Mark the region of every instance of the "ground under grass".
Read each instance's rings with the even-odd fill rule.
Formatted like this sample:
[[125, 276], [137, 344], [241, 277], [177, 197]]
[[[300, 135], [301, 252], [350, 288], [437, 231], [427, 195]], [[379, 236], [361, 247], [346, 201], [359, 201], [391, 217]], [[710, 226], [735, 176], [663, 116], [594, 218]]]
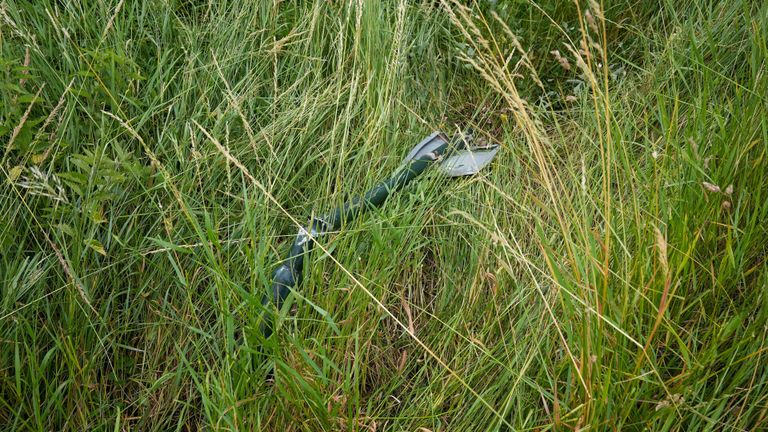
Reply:
[[[759, 430], [768, 423], [768, 241], [768, 5], [759, 1], [390, 1], [386, 2], [94, 1], [1, 1], [0, 13], [0, 430], [422, 430]], [[294, 222], [336, 206], [387, 177], [414, 144], [435, 129], [452, 134], [468, 126], [503, 148], [490, 168], [477, 177], [449, 182], [431, 173], [365, 217], [321, 241], [334, 260], [318, 249], [306, 260], [305, 279], [279, 313], [274, 335], [265, 341], [258, 326], [271, 274], [298, 229]]]

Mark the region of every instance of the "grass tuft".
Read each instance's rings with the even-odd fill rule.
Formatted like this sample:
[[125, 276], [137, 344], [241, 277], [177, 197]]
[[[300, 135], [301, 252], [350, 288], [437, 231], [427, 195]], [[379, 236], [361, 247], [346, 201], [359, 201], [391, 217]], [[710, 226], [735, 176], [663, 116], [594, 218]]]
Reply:
[[[747, 1], [497, 1], [283, 2], [192, 1], [26, 2], [7, 0], [0, 4], [0, 206], [5, 223], [0, 226], [0, 429], [7, 430], [653, 430], [758, 430], [766, 428], [768, 293], [766, 226], [768, 219], [768, 5]], [[269, 288], [271, 274], [305, 218], [340, 204], [386, 178], [414, 144], [434, 129], [454, 133], [468, 126], [503, 148], [490, 168], [476, 177], [448, 182], [432, 172], [365, 217], [325, 239], [307, 261], [304, 281], [279, 312], [274, 336], [265, 341], [259, 329], [262, 296]]]

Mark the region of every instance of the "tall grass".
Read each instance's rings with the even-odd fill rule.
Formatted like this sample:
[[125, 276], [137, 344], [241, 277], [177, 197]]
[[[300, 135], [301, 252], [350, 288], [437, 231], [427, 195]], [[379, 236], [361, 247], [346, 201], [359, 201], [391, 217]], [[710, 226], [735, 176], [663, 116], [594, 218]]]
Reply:
[[[0, 270], [0, 429], [15, 430], [643, 430], [753, 430], [765, 428], [768, 386], [765, 352], [768, 313], [765, 228], [768, 218], [767, 5], [750, 1], [612, 2], [197, 2], [5, 2], [0, 3], [2, 121]], [[469, 126], [504, 147], [491, 168], [475, 178], [449, 182], [431, 173], [377, 210], [326, 239], [308, 261], [304, 281], [279, 313], [275, 334], [266, 341], [259, 330], [260, 303], [271, 274], [301, 222], [386, 178], [418, 139], [438, 128], [450, 133]]]

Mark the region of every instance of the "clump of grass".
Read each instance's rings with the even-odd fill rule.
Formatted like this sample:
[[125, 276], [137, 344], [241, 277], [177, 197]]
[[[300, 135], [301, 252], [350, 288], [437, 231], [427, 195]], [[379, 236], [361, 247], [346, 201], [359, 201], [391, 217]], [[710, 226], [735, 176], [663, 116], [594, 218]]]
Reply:
[[[663, 8], [632, 2], [465, 3], [445, 2], [317, 2], [245, 4], [238, 2], [3, 3], [0, 8], [2, 176], [0, 203], [6, 223], [0, 230], [0, 424], [11, 430], [135, 429], [140, 430], [394, 430], [623, 429], [684, 430], [759, 429], [765, 425], [766, 247], [766, 43], [768, 7], [748, 2], [683, 1]], [[334, 234], [308, 261], [305, 280], [280, 313], [273, 338], [264, 341], [257, 322], [271, 271], [303, 219], [366, 190], [393, 170], [409, 147], [434, 128], [453, 132], [468, 125], [504, 146], [497, 163], [481, 176], [450, 184], [430, 175], [372, 214]]]

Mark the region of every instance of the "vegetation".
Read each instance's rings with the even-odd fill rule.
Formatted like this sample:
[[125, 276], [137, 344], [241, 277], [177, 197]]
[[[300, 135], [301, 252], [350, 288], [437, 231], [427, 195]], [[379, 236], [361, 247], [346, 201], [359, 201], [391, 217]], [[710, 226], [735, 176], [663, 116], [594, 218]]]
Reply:
[[[0, 210], [0, 430], [420, 430], [758, 430], [768, 425], [768, 278], [766, 230], [768, 219], [768, 2], [741, 0], [472, 1], [300, 2], [218, 0], [106, 1], [0, 1]], [[329, 237], [308, 261], [305, 280], [280, 312], [275, 334], [265, 341], [259, 330], [260, 303], [273, 270], [297, 231], [294, 221], [335, 206], [386, 177], [416, 142], [436, 128], [453, 133], [469, 125], [503, 147], [493, 166], [478, 177], [451, 182], [429, 175], [372, 213]]]

